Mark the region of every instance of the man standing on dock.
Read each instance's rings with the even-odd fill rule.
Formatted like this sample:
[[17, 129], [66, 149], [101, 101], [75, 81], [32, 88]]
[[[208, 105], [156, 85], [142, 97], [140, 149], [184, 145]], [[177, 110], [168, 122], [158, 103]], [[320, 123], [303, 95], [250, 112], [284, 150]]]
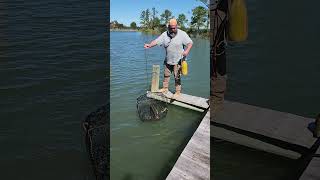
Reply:
[[210, 103], [213, 107], [211, 113], [212, 118], [217, 112], [223, 108], [224, 99], [226, 88], [227, 75], [226, 74], [226, 62], [225, 43], [226, 39], [225, 38], [227, 23], [227, 16], [230, 0], [220, 0], [218, 1], [211, 1], [210, 7], [211, 17], [210, 21], [211, 23], [211, 32], [213, 32], [213, 36], [211, 36], [211, 61], [210, 75], [211, 83], [210, 94], [211, 98], [210, 99]]
[[193, 42], [186, 32], [182, 31], [183, 30], [178, 29], [176, 19], [170, 19], [167, 31], [162, 33], [161, 35], [150, 43], [143, 46], [147, 49], [151, 48], [157, 45], [164, 46], [166, 51], [166, 55], [164, 63], [164, 71], [163, 88], [159, 91], [164, 93], [168, 92], [169, 82], [172, 71], [175, 79], [175, 86], [176, 90], [173, 98], [177, 98], [181, 93], [181, 60], [186, 57], [189, 53], [191, 48], [192, 48]]
[[210, 1], [210, 14], [211, 32], [213, 32], [213, 36], [211, 36], [211, 57], [210, 55], [211, 63], [210, 73], [211, 79], [211, 90], [210, 94], [213, 108], [211, 117], [223, 109], [224, 99], [225, 94], [226, 90], [227, 81], [226, 54], [226, 43], [224, 43], [228, 41], [237, 42], [242, 42], [247, 40], [248, 32], [248, 21], [246, 5], [244, 0], [220, 0], [216, 1]]

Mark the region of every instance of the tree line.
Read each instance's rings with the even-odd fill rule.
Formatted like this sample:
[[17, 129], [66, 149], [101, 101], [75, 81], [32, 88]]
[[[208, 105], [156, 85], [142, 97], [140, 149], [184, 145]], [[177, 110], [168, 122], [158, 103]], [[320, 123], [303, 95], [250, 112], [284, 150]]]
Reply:
[[172, 18], [178, 19], [177, 20], [179, 28], [191, 34], [208, 34], [209, 30], [209, 10], [202, 6], [198, 6], [192, 9], [192, 15], [190, 19], [187, 19], [186, 15], [182, 13], [174, 16], [170, 10], [166, 9], [160, 14], [154, 7], [150, 9], [149, 8], [144, 10], [140, 13], [140, 23], [139, 21], [140, 26], [137, 25], [137, 22], [131, 22], [130, 27], [127, 27], [121, 24], [116, 21], [111, 22], [111, 28], [127, 29], [125, 28], [136, 29], [144, 32], [151, 33], [156, 33], [154, 34], [160, 33], [166, 30], [166, 26], [169, 20]]
[[[186, 15], [182, 13], [177, 15], [176, 17], [174, 16], [170, 10], [166, 9], [158, 17], [158, 11], [154, 8], [150, 9], [152, 10], [147, 9], [142, 11], [140, 17], [141, 30], [143, 31], [150, 32], [148, 31], [155, 32], [163, 32], [166, 28], [168, 21], [172, 18], [178, 19], [177, 20], [179, 28], [190, 33], [194, 33], [197, 32], [201, 34], [202, 33], [207, 33], [209, 28], [209, 10], [201, 6], [198, 6], [193, 9], [192, 10], [192, 14], [191, 19], [187, 19]], [[135, 25], [135, 22], [132, 22], [131, 25]]]

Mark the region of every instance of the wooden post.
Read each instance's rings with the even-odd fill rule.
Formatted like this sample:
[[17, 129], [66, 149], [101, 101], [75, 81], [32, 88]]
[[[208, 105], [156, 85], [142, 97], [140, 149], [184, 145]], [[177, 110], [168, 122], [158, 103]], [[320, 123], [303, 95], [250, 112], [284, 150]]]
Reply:
[[160, 65], [153, 65], [152, 77], [151, 92], [158, 92], [159, 90], [159, 83], [160, 69]]

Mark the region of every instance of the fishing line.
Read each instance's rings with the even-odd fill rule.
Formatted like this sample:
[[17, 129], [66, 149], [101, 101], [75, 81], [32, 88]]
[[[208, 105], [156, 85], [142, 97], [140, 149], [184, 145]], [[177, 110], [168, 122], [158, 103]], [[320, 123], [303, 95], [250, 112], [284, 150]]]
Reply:
[[[137, 99], [136, 105], [137, 109], [137, 114], [141, 121], [152, 121], [159, 120], [165, 117], [168, 111], [167, 104], [164, 102], [148, 97], [148, 94], [145, 92], [149, 90], [149, 86], [148, 67], [148, 55], [147, 51], [149, 48], [148, 49], [144, 48], [144, 57], [145, 61], [146, 85], [146, 91], [141, 94]], [[144, 44], [149, 43], [145, 41], [147, 37], [144, 37], [144, 41], [146, 43]], [[142, 35], [145, 36], [144, 34]]]
[[[144, 61], [145, 65], [145, 82], [146, 80], [145, 88], [144, 88], [140, 91], [143, 91], [143, 93], [147, 93], [145, 92], [148, 91], [149, 84], [148, 80], [149, 82], [148, 78], [149, 80], [148, 73], [148, 57], [147, 50], [148, 49], [144, 48], [144, 57], [145, 63]], [[148, 40], [145, 34], [140, 34], [143, 36], [143, 40], [144, 44], [147, 44], [148, 42]]]
[[145, 89], [147, 92], [148, 88], [148, 80], [149, 82], [148, 77], [148, 61], [147, 54], [147, 50], [148, 49], [144, 48], [144, 53], [145, 63], [146, 67], [145, 65], [146, 80], [146, 87]]

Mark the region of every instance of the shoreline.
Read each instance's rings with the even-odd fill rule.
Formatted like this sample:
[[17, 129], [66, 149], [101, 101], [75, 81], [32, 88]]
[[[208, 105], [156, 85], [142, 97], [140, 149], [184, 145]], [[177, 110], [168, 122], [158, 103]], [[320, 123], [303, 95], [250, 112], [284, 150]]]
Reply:
[[110, 32], [114, 31], [119, 32], [139, 32], [139, 30], [133, 29], [111, 29], [110, 27]]
[[[162, 33], [146, 31], [135, 29], [114, 29], [110, 28], [110, 32], [141, 32], [146, 34], [159, 35]], [[190, 37], [197, 38], [209, 39], [209, 36], [201, 34], [198, 35], [190, 34]]]

